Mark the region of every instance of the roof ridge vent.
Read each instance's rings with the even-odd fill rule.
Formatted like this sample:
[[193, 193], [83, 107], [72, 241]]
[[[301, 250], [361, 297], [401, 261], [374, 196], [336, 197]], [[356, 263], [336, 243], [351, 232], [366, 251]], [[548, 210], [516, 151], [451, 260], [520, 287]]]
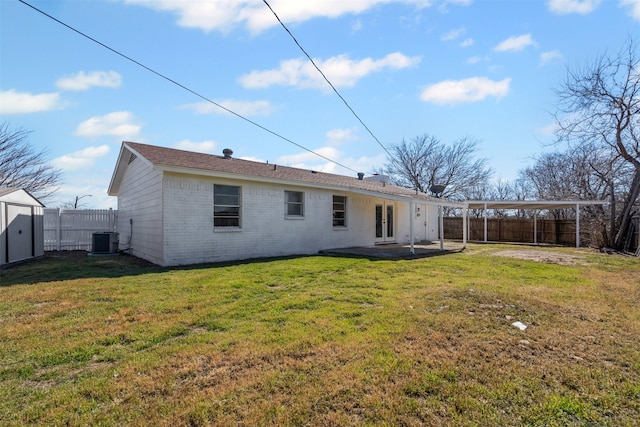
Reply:
[[233, 154], [233, 150], [232, 150], [228, 148], [224, 148], [222, 152], [225, 159], [231, 159]]

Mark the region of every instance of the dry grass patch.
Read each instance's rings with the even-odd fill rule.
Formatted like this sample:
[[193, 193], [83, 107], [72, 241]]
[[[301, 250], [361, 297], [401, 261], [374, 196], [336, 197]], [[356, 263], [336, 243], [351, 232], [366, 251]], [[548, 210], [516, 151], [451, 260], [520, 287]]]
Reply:
[[564, 265], [585, 265], [585, 258], [578, 254], [547, 250], [525, 249], [512, 249], [494, 252], [493, 255], [498, 256], [514, 258], [539, 262], [543, 262]]
[[[6, 270], [0, 278], [0, 424], [11, 426], [34, 425], [148, 425], [171, 426], [216, 425], [434, 425], [576, 425], [633, 426], [640, 417], [640, 263], [634, 259], [564, 249], [543, 251], [584, 258], [585, 264], [565, 265], [492, 255], [506, 246], [481, 245], [463, 253], [423, 259], [395, 261], [332, 257], [308, 257], [168, 270], [141, 264], [129, 257], [102, 262], [82, 257], [51, 259]], [[516, 320], [528, 325], [524, 332], [511, 325]]]

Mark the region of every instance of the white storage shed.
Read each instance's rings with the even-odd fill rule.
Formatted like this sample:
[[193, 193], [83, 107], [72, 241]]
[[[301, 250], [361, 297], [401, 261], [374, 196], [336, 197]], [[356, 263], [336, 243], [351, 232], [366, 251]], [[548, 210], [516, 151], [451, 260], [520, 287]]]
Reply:
[[44, 225], [43, 221], [44, 207], [41, 203], [24, 189], [12, 188], [0, 188], [0, 267], [13, 263], [44, 256]]

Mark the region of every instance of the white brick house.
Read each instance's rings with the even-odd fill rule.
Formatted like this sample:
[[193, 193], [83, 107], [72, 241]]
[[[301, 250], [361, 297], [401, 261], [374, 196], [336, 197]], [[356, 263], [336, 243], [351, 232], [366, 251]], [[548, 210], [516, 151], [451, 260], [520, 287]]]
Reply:
[[232, 158], [230, 151], [223, 156], [210, 155], [129, 142], [123, 142], [108, 191], [109, 195], [118, 197], [118, 224], [120, 248], [154, 263], [167, 266], [300, 254], [312, 254], [325, 249], [364, 246], [390, 242], [406, 243], [438, 239], [438, 205], [465, 207], [455, 203], [435, 198], [371, 178], [351, 177]]

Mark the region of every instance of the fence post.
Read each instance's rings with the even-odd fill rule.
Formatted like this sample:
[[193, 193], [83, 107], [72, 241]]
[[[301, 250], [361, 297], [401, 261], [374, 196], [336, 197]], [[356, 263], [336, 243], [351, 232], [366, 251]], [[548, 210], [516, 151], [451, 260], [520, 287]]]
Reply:
[[57, 207], [57, 211], [56, 232], [57, 251], [60, 252], [61, 250], [61, 209]]

